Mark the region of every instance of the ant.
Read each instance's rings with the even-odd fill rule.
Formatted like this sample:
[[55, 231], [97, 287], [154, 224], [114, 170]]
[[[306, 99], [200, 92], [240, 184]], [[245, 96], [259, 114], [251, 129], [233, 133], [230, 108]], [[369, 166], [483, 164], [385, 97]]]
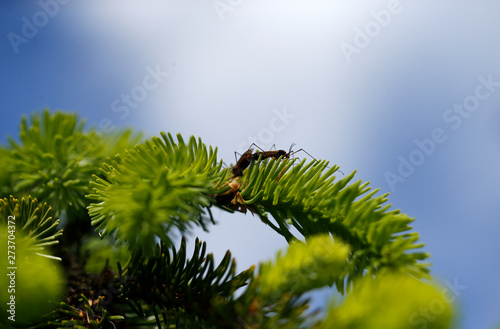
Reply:
[[[284, 159], [289, 159], [293, 155], [301, 151], [305, 152], [308, 155], [312, 158], [317, 161], [314, 157], [313, 157], [306, 151], [302, 148], [296, 151], [292, 151], [293, 146], [297, 145], [294, 143], [291, 145], [288, 152], [284, 150], [277, 150], [263, 151], [260, 147], [253, 143], [247, 151], [243, 153], [233, 168], [232, 167], [233, 177], [242, 176], [244, 169], [248, 168], [252, 161], [258, 161], [259, 159], [263, 160], [269, 158], [279, 159], [281, 157]], [[262, 151], [253, 152], [252, 146], [255, 146]]]
[[[253, 213], [259, 215], [263, 221], [267, 223], [263, 218], [261, 213], [251, 205], [247, 205], [239, 192], [241, 186], [237, 178], [243, 175], [243, 171], [249, 167], [253, 161], [263, 160], [269, 158], [280, 159], [288, 159], [295, 154], [302, 151], [315, 160], [318, 161], [302, 148], [296, 151], [292, 150], [296, 143], [292, 144], [287, 152], [284, 150], [275, 150], [265, 151], [254, 143], [253, 142], [249, 149], [243, 153], [232, 168], [232, 176], [227, 184], [229, 189], [222, 193], [213, 196], [217, 203], [227, 208], [245, 213], [248, 209]], [[287, 168], [284, 167], [277, 181], [279, 181]], [[260, 151], [253, 152], [252, 146], [257, 147]], [[235, 158], [236, 156], [237, 152], [235, 152]]]
[[[251, 155], [253, 160], [258, 160], [260, 156], [262, 156], [262, 160], [269, 158], [275, 158], [276, 160], [280, 158], [281, 157], [285, 159], [288, 159], [293, 155], [301, 151], [305, 152], [308, 155], [316, 161], [318, 161], [302, 148], [296, 151], [292, 152], [292, 148], [297, 144], [293, 143], [292, 144], [289, 149], [288, 154], [287, 152], [283, 150], [267, 151], [257, 152]], [[256, 146], [258, 145], [253, 144]]]
[[[233, 177], [235, 177], [242, 176], [243, 172], [243, 170], [247, 168], [251, 163], [253, 159], [253, 149], [249, 148], [247, 151], [242, 154], [240, 158], [232, 169]], [[251, 144], [254, 145], [256, 144]], [[236, 156], [236, 151], [235, 154]]]

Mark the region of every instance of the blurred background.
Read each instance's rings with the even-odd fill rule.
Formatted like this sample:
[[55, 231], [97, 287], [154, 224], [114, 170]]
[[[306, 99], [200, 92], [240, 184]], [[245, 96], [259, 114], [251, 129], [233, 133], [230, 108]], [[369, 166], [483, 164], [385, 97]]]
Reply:
[[[0, 2], [0, 141], [5, 144], [7, 135], [17, 135], [21, 115], [46, 108], [77, 112], [105, 133], [116, 127], [133, 126], [151, 136], [163, 131], [199, 136], [206, 143], [218, 147], [219, 155], [228, 165], [235, 162], [234, 151], [244, 152], [252, 142], [267, 150], [274, 144], [285, 151], [294, 142], [317, 159], [327, 159], [339, 165], [345, 174], [358, 170], [357, 177], [383, 193], [390, 192], [389, 203], [416, 219], [413, 226], [432, 255], [432, 274], [446, 287], [461, 311], [461, 328], [492, 328], [500, 322], [500, 286], [497, 281], [500, 271], [499, 171], [500, 155], [500, 2], [492, 1], [360, 1], [209, 0], [201, 2], [183, 1], [94, 1], [44, 0]], [[239, 271], [271, 257], [287, 244], [256, 217], [214, 211], [219, 225], [211, 227], [210, 233], [192, 232], [206, 242], [219, 261], [228, 248], [237, 259]], [[332, 298], [329, 291], [314, 294], [314, 307], [322, 307]]]

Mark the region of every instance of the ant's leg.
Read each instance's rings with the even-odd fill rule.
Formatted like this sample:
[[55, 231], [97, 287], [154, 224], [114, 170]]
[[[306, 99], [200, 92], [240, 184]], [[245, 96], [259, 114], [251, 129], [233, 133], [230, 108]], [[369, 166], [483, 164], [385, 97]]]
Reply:
[[254, 143], [252, 143], [249, 148], [249, 149], [253, 148], [251, 147], [254, 146], [258, 148], [259, 150], [264, 151], [263, 149]]
[[302, 151], [308, 155], [309, 156], [316, 161], [317, 161], [313, 156], [308, 153], [308, 152], [301, 148], [301, 149], [298, 150], [293, 152], [290, 152], [289, 155], [293, 155], [301, 151]]
[[312, 158], [314, 159], [316, 158], [312, 157], [313, 156], [308, 153], [308, 152], [301, 148], [302, 149], [300, 149], [296, 151], [291, 152], [290, 155], [293, 155], [301, 151], [302, 151]]
[[[259, 146], [254, 143], [252, 143], [245, 153], [249, 151], [250, 150], [252, 150], [252, 146], [254, 146], [261, 150], [262, 151], [263, 151]], [[242, 155], [239, 153], [235, 151], [234, 153], [235, 155], [235, 159], [237, 163], [238, 161], [238, 160]]]
[[[318, 162], [318, 160], [311, 156], [308, 152], [303, 149], [300, 149], [296, 151], [290, 154], [293, 155], [300, 151], [303, 151], [304, 152], [316, 161]], [[346, 175], [339, 169], [336, 170], [341, 173], [342, 175]]]
[[[288, 154], [290, 155], [288, 156], [293, 155], [301, 151], [302, 151], [308, 155], [313, 159], [318, 162], [318, 160], [316, 159], [306, 151], [303, 149], [302, 148], [296, 151], [292, 152], [291, 150], [292, 148], [295, 144], [294, 142], [291, 146]], [[339, 169], [336, 170], [341, 173], [342, 175], [346, 175]]]

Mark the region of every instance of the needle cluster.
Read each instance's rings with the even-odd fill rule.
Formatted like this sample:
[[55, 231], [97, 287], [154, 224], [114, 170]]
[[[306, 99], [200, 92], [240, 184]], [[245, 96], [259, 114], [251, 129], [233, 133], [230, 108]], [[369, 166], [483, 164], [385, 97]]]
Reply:
[[[21, 121], [19, 138], [0, 148], [0, 163], [5, 169], [0, 174], [0, 238], [15, 234], [7, 219], [16, 216], [15, 232], [27, 243], [19, 269], [24, 274], [42, 263], [48, 276], [39, 275], [36, 289], [29, 288], [31, 279], [18, 275], [19, 294], [33, 312], [20, 327], [31, 328], [239, 328], [315, 328], [409, 328], [424, 321], [427, 328], [446, 329], [453, 327], [454, 310], [430, 275], [428, 257], [418, 235], [410, 225], [414, 219], [398, 210], [391, 210], [387, 195], [354, 178], [356, 173], [338, 176], [339, 167], [322, 160], [296, 161], [285, 153], [247, 152], [248, 158], [224, 169], [216, 148], [205, 145], [200, 138], [176, 136], [166, 133], [144, 140], [130, 129], [102, 135], [75, 114], [45, 110]], [[290, 244], [272, 259], [237, 272], [237, 262], [228, 250], [219, 263], [203, 241], [188, 239], [195, 226], [208, 230], [217, 223], [211, 212], [214, 206], [228, 212], [252, 213], [248, 220], [262, 220], [262, 230], [271, 229]], [[310, 310], [309, 293], [328, 286], [346, 297], [320, 310]], [[419, 319], [420, 310], [440, 306], [433, 318]], [[0, 318], [1, 328], [13, 328], [13, 324]], [[49, 306], [45, 308], [33, 307], [28, 301]], [[41, 258], [51, 263], [38, 262]]]

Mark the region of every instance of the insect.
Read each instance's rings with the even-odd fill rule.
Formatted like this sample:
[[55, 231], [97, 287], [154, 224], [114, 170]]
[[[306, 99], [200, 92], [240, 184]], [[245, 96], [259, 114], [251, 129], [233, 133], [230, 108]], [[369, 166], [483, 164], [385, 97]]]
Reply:
[[242, 154], [240, 158], [232, 169], [233, 177], [235, 177], [242, 176], [243, 172], [243, 170], [247, 168], [251, 163], [253, 159], [253, 149], [250, 148], [245, 152]]
[[[272, 152], [280, 152], [287, 153], [281, 150], [277, 151], [263, 151], [260, 147], [253, 143], [252, 144], [249, 149], [240, 156], [235, 165], [232, 169], [233, 177], [242, 176], [244, 169], [248, 168], [252, 161], [258, 160], [260, 155], [263, 155], [263, 159], [274, 156], [269, 153]], [[253, 153], [253, 152], [252, 146], [255, 146], [263, 152], [259, 152]], [[275, 157], [279, 159], [279, 156]], [[235, 152], [236, 157], [237, 152]]]
[[[213, 196], [217, 203], [227, 209], [239, 211], [245, 213], [248, 209], [254, 214], [258, 214], [262, 221], [267, 222], [258, 208], [255, 208], [251, 205], [246, 204], [239, 191], [241, 186], [237, 178], [243, 175], [243, 171], [249, 167], [253, 161], [266, 160], [264, 159], [272, 158], [276, 160], [280, 159], [288, 159], [295, 154], [302, 151], [315, 160], [318, 161], [302, 148], [293, 152], [293, 147], [297, 144], [293, 143], [290, 147], [288, 151], [282, 150], [273, 150], [265, 151], [254, 143], [253, 142], [249, 149], [240, 156], [236, 163], [231, 169], [233, 175], [227, 183], [228, 189], [224, 192]], [[279, 182], [287, 168], [286, 166], [282, 171], [277, 180]], [[254, 152], [253, 145], [260, 150], [254, 153]], [[235, 157], [239, 153], [235, 152]]]
[[[277, 160], [281, 157], [284, 159], [289, 159], [293, 155], [301, 151], [305, 152], [308, 155], [316, 161], [318, 161], [302, 148], [296, 151], [292, 151], [293, 147], [297, 144], [294, 143], [291, 145], [288, 152], [284, 150], [277, 150], [263, 151], [260, 147], [253, 143], [252, 144], [249, 149], [241, 155], [234, 167], [232, 168], [233, 176], [234, 177], [242, 176], [244, 169], [248, 168], [252, 161], [264, 160], [268, 158], [273, 158]], [[252, 146], [256, 146], [256, 147], [261, 150], [254, 153], [253, 152]]]
[[[294, 151], [292, 151], [293, 147], [297, 144], [293, 143], [292, 143], [290, 147], [288, 152], [287, 152], [283, 150], [277, 150], [263, 151], [260, 147], [258, 148], [262, 150], [260, 151], [262, 152], [256, 152], [251, 155], [252, 159], [252, 160], [256, 161], [260, 158], [263, 160], [269, 158], [273, 158], [277, 160], [281, 157], [283, 158], [281, 159], [288, 159], [295, 154], [301, 151], [302, 151], [316, 161], [318, 161], [310, 154], [302, 148], [298, 150]], [[345, 174], [341, 171], [337, 170], [343, 175]], [[283, 174], [283, 171], [280, 177], [280, 179]], [[257, 145], [253, 144], [254, 145], [258, 147]]]
[[286, 151], [282, 150], [274, 150], [268, 151], [256, 152], [252, 154], [252, 160], [258, 160], [260, 156], [262, 156], [262, 160], [269, 158], [273, 158], [278, 159], [281, 157], [285, 159], [288, 159], [293, 155], [301, 151], [305, 152], [308, 155], [312, 158], [317, 161], [316, 159], [303, 149], [302, 148], [296, 151], [292, 152], [293, 146], [297, 145], [294, 142], [290, 147], [288, 153]]

